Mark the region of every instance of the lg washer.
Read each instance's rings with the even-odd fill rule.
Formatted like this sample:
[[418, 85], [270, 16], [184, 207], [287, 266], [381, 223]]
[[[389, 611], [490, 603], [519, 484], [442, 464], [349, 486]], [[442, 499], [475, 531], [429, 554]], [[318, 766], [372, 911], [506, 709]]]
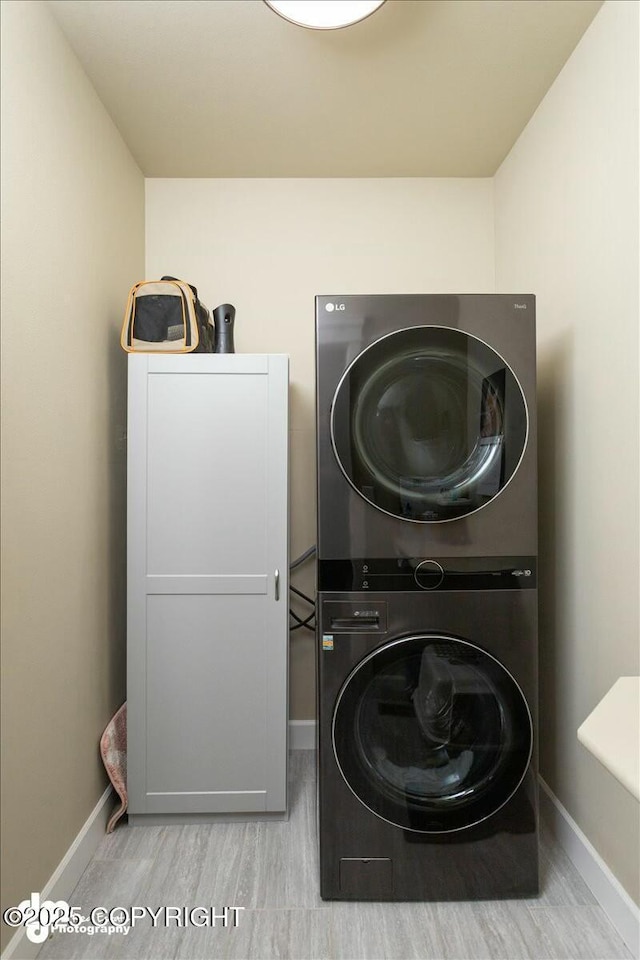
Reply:
[[[440, 558], [442, 573], [429, 569], [427, 573], [392, 560], [377, 563], [377, 575], [385, 588], [372, 593], [345, 589], [359, 578], [354, 570], [350, 585], [345, 567], [325, 574], [338, 589], [323, 591], [320, 598], [319, 695], [319, 829], [322, 896], [327, 899], [386, 900], [471, 900], [535, 895], [538, 889], [537, 806], [535, 739], [537, 687], [536, 589], [533, 559], [526, 571], [502, 561], [479, 564]], [[416, 582], [416, 577], [441, 578], [440, 586], [425, 590]]]

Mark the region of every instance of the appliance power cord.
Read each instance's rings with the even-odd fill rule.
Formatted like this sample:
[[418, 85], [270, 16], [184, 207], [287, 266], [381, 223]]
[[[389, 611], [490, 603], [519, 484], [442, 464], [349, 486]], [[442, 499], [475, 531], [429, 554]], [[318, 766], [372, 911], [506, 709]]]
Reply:
[[[289, 612], [295, 623], [290, 626], [290, 632], [303, 628], [315, 633], [315, 623], [311, 623], [315, 619], [316, 611], [316, 605], [314, 600], [302, 591], [290, 584], [290, 591], [297, 595], [306, 602], [313, 608], [310, 614], [305, 618], [299, 617], [290, 607]], [[290, 571], [295, 570], [316, 553], [316, 546], [312, 545], [290, 564]]]

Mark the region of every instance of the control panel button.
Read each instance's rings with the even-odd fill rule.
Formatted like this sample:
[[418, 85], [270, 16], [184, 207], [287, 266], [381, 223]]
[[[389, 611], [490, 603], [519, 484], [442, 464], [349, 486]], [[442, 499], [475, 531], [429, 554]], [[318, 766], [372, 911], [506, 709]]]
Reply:
[[414, 578], [419, 587], [425, 590], [432, 590], [437, 588], [444, 581], [444, 571], [441, 565], [437, 561], [431, 560], [424, 560], [416, 566], [414, 573]]

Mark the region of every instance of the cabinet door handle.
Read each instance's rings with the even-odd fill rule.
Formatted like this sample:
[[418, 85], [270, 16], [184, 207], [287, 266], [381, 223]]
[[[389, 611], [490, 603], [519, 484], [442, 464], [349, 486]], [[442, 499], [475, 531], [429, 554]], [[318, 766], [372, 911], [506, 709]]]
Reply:
[[279, 571], [277, 568], [275, 571], [275, 600], [278, 601], [280, 597], [280, 578]]

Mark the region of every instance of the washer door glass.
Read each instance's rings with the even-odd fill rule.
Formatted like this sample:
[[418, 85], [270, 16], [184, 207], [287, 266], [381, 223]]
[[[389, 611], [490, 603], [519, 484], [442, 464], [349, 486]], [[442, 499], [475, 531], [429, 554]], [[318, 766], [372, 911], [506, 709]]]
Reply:
[[333, 718], [333, 748], [341, 773], [357, 798], [374, 813], [392, 824], [418, 832], [433, 833], [456, 831], [483, 821], [504, 805], [517, 789], [528, 769], [533, 743], [532, 721], [526, 701], [515, 679], [496, 659], [471, 643], [448, 637], [423, 635], [390, 642], [369, 655], [352, 671], [339, 694]]
[[373, 343], [354, 360], [339, 383], [331, 410], [331, 433], [335, 454], [341, 469], [358, 494], [380, 510], [410, 521], [427, 522], [450, 520], [467, 515], [486, 505], [504, 488], [517, 469], [526, 445], [528, 424], [525, 399], [517, 379], [505, 360], [480, 339], [459, 330], [442, 327], [421, 326], [397, 331]]

